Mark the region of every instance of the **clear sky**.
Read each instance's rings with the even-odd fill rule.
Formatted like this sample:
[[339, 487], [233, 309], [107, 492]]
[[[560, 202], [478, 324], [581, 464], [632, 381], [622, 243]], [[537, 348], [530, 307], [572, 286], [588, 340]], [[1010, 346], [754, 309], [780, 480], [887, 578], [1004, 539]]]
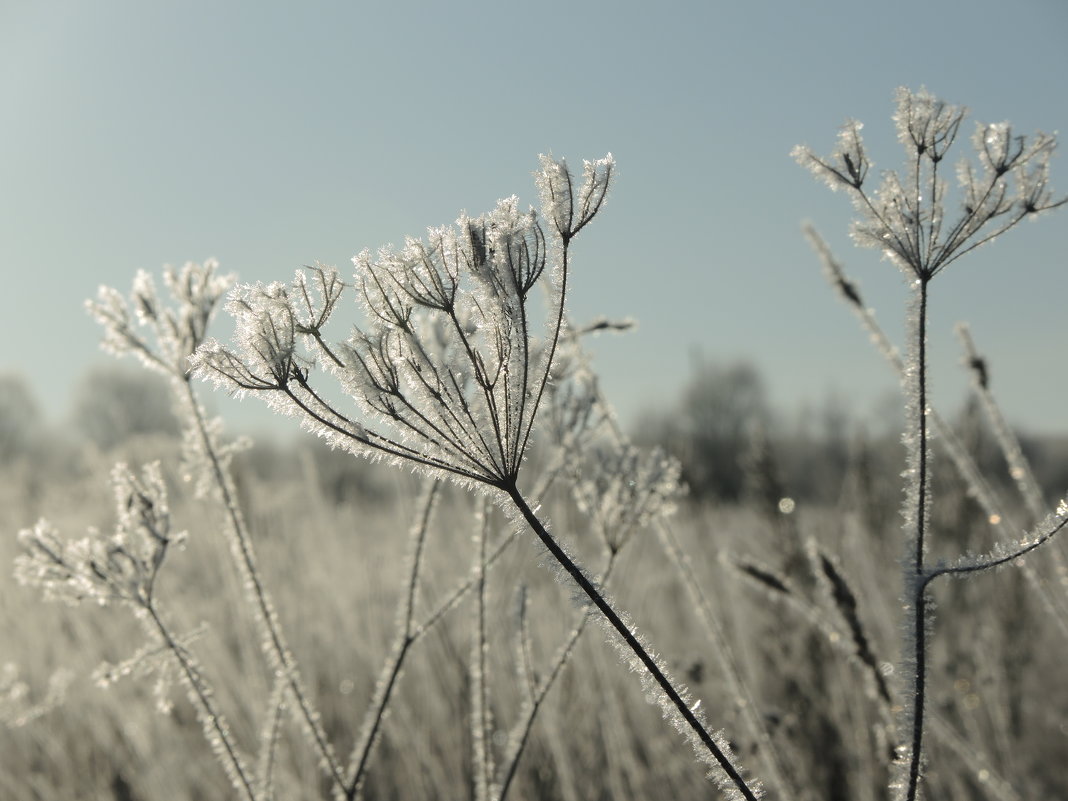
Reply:
[[[808, 218], [824, 232], [893, 336], [900, 337], [904, 284], [896, 268], [848, 242], [849, 204], [793, 163], [788, 152], [800, 142], [827, 153], [844, 118], [860, 118], [878, 168], [899, 166], [891, 119], [893, 88], [923, 86], [986, 121], [1012, 120], [1020, 132], [1068, 130], [1068, 4], [1061, 0], [968, 0], [677, 2], [275, 2], [1, 0], [0, 5], [0, 343], [0, 370], [25, 373], [52, 418], [62, 415], [76, 379], [99, 355], [97, 329], [80, 305], [102, 282], [127, 290], [135, 271], [215, 257], [244, 280], [289, 280], [297, 266], [319, 261], [349, 269], [351, 255], [454, 220], [461, 209], [477, 215], [508, 194], [535, 203], [532, 176], [539, 153], [549, 151], [575, 162], [613, 152], [619, 177], [603, 215], [577, 241], [570, 310], [577, 322], [601, 315], [637, 318], [637, 332], [593, 342], [605, 386], [625, 419], [675, 397], [697, 348], [711, 359], [751, 359], [763, 372], [776, 405], [817, 404], [833, 392], [865, 414], [897, 383], [824, 283], [798, 228]], [[1028, 224], [946, 271], [933, 286], [932, 333], [935, 403], [952, 413], [967, 386], [951, 325], [966, 319], [991, 365], [994, 387], [1014, 422], [1029, 429], [1068, 432], [1065, 299], [1068, 295], [1068, 211]], [[1068, 159], [1054, 159], [1053, 186], [1068, 194]], [[249, 399], [240, 416], [256, 424], [269, 418]]]

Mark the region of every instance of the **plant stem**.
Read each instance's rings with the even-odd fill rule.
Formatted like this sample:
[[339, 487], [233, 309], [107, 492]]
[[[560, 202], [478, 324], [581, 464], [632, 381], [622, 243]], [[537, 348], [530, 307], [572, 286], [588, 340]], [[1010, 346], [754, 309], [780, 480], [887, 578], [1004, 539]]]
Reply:
[[219, 459], [201, 407], [190, 382], [183, 377], [187, 403], [196, 427], [202, 451], [210, 466], [228, 521], [231, 537], [231, 549], [243, 577], [266, 636], [265, 645], [277, 668], [283, 672], [320, 759], [337, 788], [345, 788], [345, 778], [319, 721], [319, 715], [301, 686], [298, 669], [284, 639], [273, 608], [256, 566], [253, 548], [244, 519], [239, 508], [230, 475]]
[[747, 784], [739, 772], [693, 712], [644, 646], [573, 560], [568, 556], [531, 509], [513, 481], [501, 486], [533, 530], [558, 563], [578, 585], [603, 615], [641, 662], [685, 722], [698, 738], [725, 774], [729, 781], [747, 801], [757, 801], [758, 796]]
[[662, 547], [680, 577], [693, 605], [711, 640], [712, 650], [716, 653], [730, 689], [739, 706], [739, 711], [764, 758], [764, 773], [766, 785], [774, 788], [780, 798], [787, 799], [796, 794], [787, 790], [786, 774], [771, 736], [752, 694], [742, 676], [742, 672], [722, 625], [714, 611], [712, 605], [702, 589], [691, 560], [683, 549], [671, 528], [662, 520], [653, 525]]
[[199, 671], [192, 662], [189, 655], [173, 636], [153, 603], [149, 601], [143, 607], [156, 632], [167, 648], [178, 662], [193, 695], [200, 706], [201, 722], [205, 730], [212, 729], [218, 741], [215, 749], [221, 760], [228, 768], [226, 772], [237, 789], [241, 789], [250, 801], [255, 801], [256, 795], [228, 729], [225, 720], [217, 709]]
[[429, 529], [430, 519], [440, 487], [440, 480], [432, 480], [421, 495], [420, 509], [414, 529], [410, 575], [399, 617], [401, 621], [400, 634], [382, 671], [362, 728], [364, 732], [350, 760], [350, 778], [344, 788], [344, 797], [350, 801], [359, 795], [369, 764], [371, 755], [377, 743], [384, 718], [409, 650], [418, 637], [414, 630], [413, 622], [415, 601], [426, 538]]
[[[557, 652], [556, 658], [548, 674], [536, 687], [525, 717], [517, 726], [518, 737], [513, 735], [514, 746], [497, 790], [496, 801], [504, 801], [516, 776], [520, 760], [533, 728], [534, 722], [542, 705], [563, 669], [569, 662], [575, 647], [592, 615], [593, 610], [588, 607]], [[607, 584], [616, 563], [618, 551], [611, 551], [604, 569], [601, 573], [601, 583]]]
[[926, 680], [926, 587], [924, 561], [928, 500], [928, 451], [926, 371], [927, 367], [926, 342], [928, 278], [921, 276], [917, 281], [918, 302], [914, 320], [916, 356], [915, 372], [916, 426], [915, 436], [906, 438], [916, 446], [915, 522], [916, 532], [912, 562], [904, 568], [912, 575], [906, 576], [906, 586], [912, 594], [912, 629], [914, 663], [912, 702], [913, 706], [909, 774], [906, 801], [916, 801], [921, 776]]

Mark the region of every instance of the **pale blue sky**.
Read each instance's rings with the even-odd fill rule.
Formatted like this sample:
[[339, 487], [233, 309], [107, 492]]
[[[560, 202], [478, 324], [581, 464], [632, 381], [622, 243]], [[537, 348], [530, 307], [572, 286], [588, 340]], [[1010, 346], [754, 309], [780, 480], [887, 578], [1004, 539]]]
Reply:
[[[455, 219], [461, 208], [477, 215], [511, 193], [531, 203], [537, 153], [550, 150], [575, 162], [613, 152], [619, 177], [603, 215], [578, 241], [570, 309], [578, 322], [600, 314], [639, 319], [637, 332], [594, 342], [605, 385], [625, 419], [675, 396], [695, 347], [717, 360], [749, 359], [763, 370], [777, 405], [816, 404], [835, 391], [865, 414], [895, 382], [824, 282], [798, 228], [807, 217], [824, 232], [895, 336], [899, 335], [903, 284], [895, 267], [848, 243], [849, 202], [818, 184], [788, 157], [797, 142], [828, 152], [845, 117], [861, 119], [878, 168], [900, 162], [890, 120], [894, 87], [923, 85], [986, 121], [1011, 120], [1022, 132], [1068, 130], [1068, 5], [1061, 0], [939, 2], [935, 0], [760, 2], [310, 3], [96, 0], [92, 2], [0, 1], [0, 268], [1, 370], [22, 371], [54, 418], [62, 414], [76, 378], [98, 355], [98, 332], [80, 305], [102, 282], [127, 290], [135, 270], [215, 256], [245, 280], [288, 280], [296, 267], [318, 260], [348, 269], [351, 255]], [[1029, 428], [1068, 432], [1065, 370], [1068, 214], [1047, 216], [949, 269], [934, 285], [932, 339], [936, 403], [952, 413], [966, 387], [951, 326], [966, 318], [991, 362], [995, 387], [1014, 422]], [[1068, 193], [1068, 160], [1057, 158], [1053, 186]], [[269, 418], [250, 400], [241, 417], [258, 424]]]

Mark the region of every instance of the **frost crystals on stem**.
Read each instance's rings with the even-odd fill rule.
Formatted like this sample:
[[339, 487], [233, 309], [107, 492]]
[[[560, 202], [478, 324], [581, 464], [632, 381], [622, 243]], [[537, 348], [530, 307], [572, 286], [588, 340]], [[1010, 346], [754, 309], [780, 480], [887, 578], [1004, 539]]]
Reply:
[[[916, 93], [904, 88], [897, 90], [895, 120], [899, 140], [907, 153], [905, 173], [885, 172], [881, 187], [871, 195], [863, 183], [870, 165], [860, 140], [858, 122], [847, 123], [834, 156], [822, 159], [801, 145], [792, 151], [797, 160], [836, 189], [845, 186], [859, 215], [852, 227], [857, 244], [879, 249], [904, 272], [911, 289], [908, 357], [899, 363], [895, 353], [880, 341], [881, 349], [901, 372], [906, 396], [906, 498], [904, 508], [906, 551], [903, 559], [904, 613], [903, 683], [907, 687], [902, 720], [902, 756], [894, 786], [900, 797], [912, 801], [919, 795], [926, 760], [924, 748], [927, 677], [927, 649], [933, 609], [926, 590], [933, 578], [943, 574], [964, 575], [1013, 561], [1051, 539], [1064, 526], [1063, 509], [1047, 525], [1048, 529], [1030, 541], [987, 558], [932, 570], [926, 562], [931, 506], [930, 421], [937, 420], [928, 405], [927, 331], [930, 281], [950, 263], [1015, 226], [1020, 220], [1064, 204], [1068, 199], [1054, 200], [1048, 185], [1048, 170], [1056, 139], [1040, 132], [1030, 141], [1014, 133], [1007, 123], [978, 125], [972, 141], [978, 163], [962, 159], [957, 169], [961, 207], [955, 219], [946, 219], [947, 185], [941, 174], [943, 160], [956, 139], [966, 113], [963, 108], [947, 104], [923, 90]], [[854, 285], [847, 282], [822, 241], [812, 237], [836, 286], [874, 333], [880, 333]]]
[[[235, 345], [206, 342], [193, 358], [195, 373], [236, 394], [255, 393], [277, 410], [298, 417], [303, 426], [350, 452], [410, 464], [468, 486], [497, 489], [498, 499], [518, 512], [561, 566], [622, 638], [646, 678], [660, 688], [677, 725], [688, 732], [729, 792], [752, 801], [759, 795], [741, 776], [721, 738], [709, 733], [649, 650], [557, 542], [518, 489], [520, 473], [542, 398], [546, 396], [559, 343], [566, 338], [565, 302], [572, 240], [603, 207], [615, 165], [610, 156], [584, 165], [582, 185], [578, 187], [565, 162], [544, 155], [536, 178], [548, 231], [534, 210], [522, 210], [515, 196], [498, 202], [496, 209], [475, 219], [462, 214], [453, 227], [429, 230], [426, 242], [408, 239], [403, 248], [361, 252], [355, 258], [354, 287], [368, 322], [338, 345], [328, 346], [320, 332], [335, 307], [334, 291], [342, 286], [335, 270], [319, 274], [320, 305], [308, 306], [305, 280], [299, 273], [295, 283], [237, 287], [228, 306], [237, 319]], [[331, 373], [358, 409], [345, 413], [317, 387], [317, 371]], [[540, 281], [548, 288], [547, 323], [537, 326], [531, 292]]]

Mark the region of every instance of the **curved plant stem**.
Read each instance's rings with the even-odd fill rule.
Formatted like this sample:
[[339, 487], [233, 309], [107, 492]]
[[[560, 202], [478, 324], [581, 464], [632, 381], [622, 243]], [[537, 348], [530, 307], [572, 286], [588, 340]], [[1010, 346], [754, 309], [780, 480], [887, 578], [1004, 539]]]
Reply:
[[683, 699], [679, 692], [663, 672], [649, 652], [573, 560], [566, 553], [549, 532], [526, 502], [513, 481], [500, 487], [507, 495], [553, 557], [593, 603], [640, 661], [685, 723], [700, 741], [724, 774], [731, 785], [748, 801], [756, 801], [760, 797], [749, 786], [731, 761]]

